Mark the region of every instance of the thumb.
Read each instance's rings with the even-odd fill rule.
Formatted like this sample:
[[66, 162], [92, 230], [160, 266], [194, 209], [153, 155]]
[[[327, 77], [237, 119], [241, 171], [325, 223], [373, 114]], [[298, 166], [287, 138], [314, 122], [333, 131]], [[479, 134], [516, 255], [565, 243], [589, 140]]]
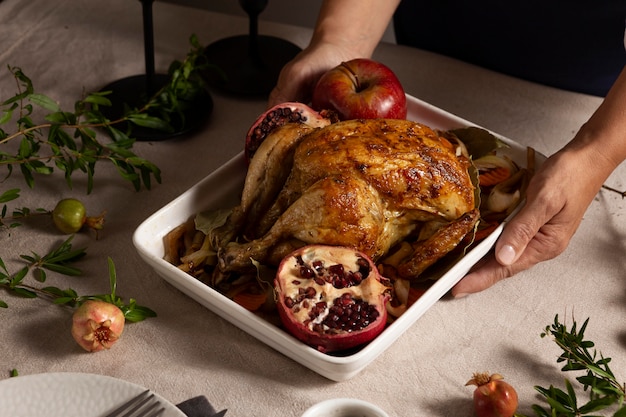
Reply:
[[534, 209], [532, 205], [527, 202], [517, 214], [510, 220], [505, 225], [502, 233], [495, 245], [495, 256], [498, 263], [505, 266], [509, 266], [515, 263], [520, 257], [526, 249], [528, 245], [537, 234], [544, 222], [543, 219], [545, 214], [542, 210], [538, 211]]

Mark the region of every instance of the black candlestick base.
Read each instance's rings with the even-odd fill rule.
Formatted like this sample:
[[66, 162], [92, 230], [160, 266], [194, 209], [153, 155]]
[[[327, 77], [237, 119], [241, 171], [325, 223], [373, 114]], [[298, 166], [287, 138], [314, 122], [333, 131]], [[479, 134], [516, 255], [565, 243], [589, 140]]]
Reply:
[[240, 35], [219, 40], [207, 46], [205, 52], [208, 62], [218, 67], [220, 71], [210, 71], [205, 74], [206, 81], [211, 86], [229, 93], [240, 95], [268, 95], [276, 84], [280, 72], [283, 66], [300, 52], [301, 48], [285, 40], [271, 36], [259, 35], [254, 46], [254, 51], [250, 50], [250, 37], [246, 35]]
[[[148, 82], [147, 75], [143, 74], [128, 77], [112, 82], [100, 90], [112, 92], [107, 96], [112, 103], [111, 107], [103, 106], [99, 109], [109, 120], [114, 121], [124, 116], [127, 108], [140, 108], [145, 105], [150, 97], [169, 82], [170, 76], [162, 74], [155, 74], [151, 76], [151, 83]], [[213, 109], [213, 101], [208, 92], [204, 91], [185, 104], [181, 102], [183, 117], [175, 114], [171, 115], [171, 123], [174, 129], [173, 131], [165, 131], [148, 128], [125, 122], [114, 126], [122, 130], [130, 129], [130, 136], [140, 141], [158, 141], [168, 139], [188, 133], [203, 124], [208, 118]]]

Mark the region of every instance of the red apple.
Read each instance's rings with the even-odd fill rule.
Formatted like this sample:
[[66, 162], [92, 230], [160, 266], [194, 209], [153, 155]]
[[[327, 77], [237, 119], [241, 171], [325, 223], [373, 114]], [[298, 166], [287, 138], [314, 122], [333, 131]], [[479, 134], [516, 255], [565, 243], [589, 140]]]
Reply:
[[382, 118], [405, 119], [407, 112], [405, 92], [397, 77], [388, 67], [381, 63], [370, 59], [359, 58], [344, 62], [322, 75], [315, 87], [313, 92], [312, 103], [313, 108], [318, 111], [327, 109], [336, 111], [341, 120]]

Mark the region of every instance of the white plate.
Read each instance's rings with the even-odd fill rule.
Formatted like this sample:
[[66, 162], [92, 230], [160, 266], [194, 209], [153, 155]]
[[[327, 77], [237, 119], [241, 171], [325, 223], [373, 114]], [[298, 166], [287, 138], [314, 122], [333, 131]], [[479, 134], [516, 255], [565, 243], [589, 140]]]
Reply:
[[[31, 375], [19, 376], [0, 381], [0, 417], [97, 417], [104, 416], [135, 396], [147, 390], [138, 385], [111, 377], [101, 375], [81, 373], [47, 373]], [[161, 417], [186, 417], [182, 411], [155, 393], [165, 409]]]
[[363, 400], [351, 398], [334, 398], [316, 404], [309, 408], [301, 417], [348, 417], [352, 416], [367, 417], [389, 417], [388, 414], [377, 406]]
[[[314, 371], [332, 380], [341, 381], [352, 378], [384, 351], [440, 298], [447, 293], [494, 244], [502, 229], [502, 225], [467, 254], [427, 290], [425, 294], [379, 336], [358, 352], [345, 356], [335, 356], [322, 353], [298, 341], [280, 328], [246, 310], [211, 288], [162, 259], [164, 252], [162, 239], [169, 232], [199, 212], [210, 209], [229, 208], [238, 204], [247, 168], [241, 153], [145, 220], [136, 230], [133, 236], [133, 242], [140, 255], [158, 274], [192, 298], [214, 312], [273, 348]], [[448, 130], [476, 125], [408, 95], [408, 119], [420, 122], [436, 129]], [[511, 147], [506, 152], [511, 158], [526, 167], [527, 150], [519, 144], [497, 135]]]

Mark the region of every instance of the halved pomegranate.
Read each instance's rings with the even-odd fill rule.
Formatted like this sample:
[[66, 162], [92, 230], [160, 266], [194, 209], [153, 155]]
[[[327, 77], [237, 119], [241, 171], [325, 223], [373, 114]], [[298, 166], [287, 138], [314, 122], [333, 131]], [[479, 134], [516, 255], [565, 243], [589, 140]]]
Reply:
[[287, 331], [299, 340], [324, 352], [342, 351], [362, 345], [372, 340], [384, 330], [387, 319], [386, 304], [390, 297], [391, 288], [386, 285], [388, 280], [380, 275], [375, 265], [367, 255], [347, 247], [319, 245], [309, 245], [295, 251], [283, 259], [278, 269], [275, 281], [275, 288], [277, 292], [277, 308], [282, 322]]
[[247, 132], [244, 153], [247, 161], [249, 161], [268, 134], [275, 129], [288, 123], [303, 123], [311, 127], [324, 127], [334, 122], [338, 121], [338, 116], [334, 112], [326, 110], [318, 112], [303, 103], [295, 102], [286, 102], [274, 106], [260, 115]]

